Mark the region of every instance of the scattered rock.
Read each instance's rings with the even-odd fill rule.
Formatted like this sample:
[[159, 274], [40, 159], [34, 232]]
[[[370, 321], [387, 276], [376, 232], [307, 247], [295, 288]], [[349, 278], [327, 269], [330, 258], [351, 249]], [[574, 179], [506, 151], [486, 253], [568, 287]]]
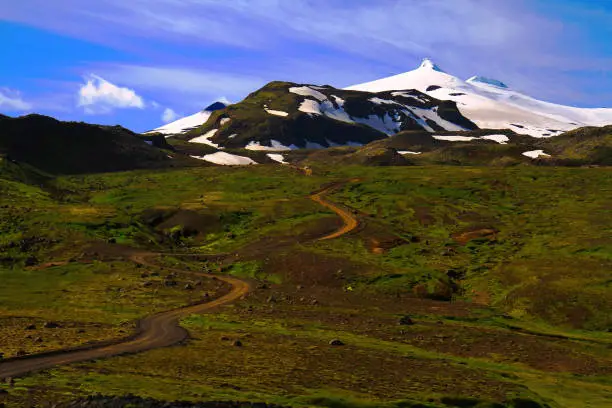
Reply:
[[36, 330], [36, 328], [37, 328], [35, 324], [31, 324], [29, 325], [24, 329], [27, 330]]
[[314, 305], [318, 305], [319, 303], [320, 302], [316, 299], [314, 299], [309, 303], [314, 306]]
[[86, 331], [85, 329], [84, 329], [80, 329], [76, 332], [80, 334], [87, 332]]
[[39, 262], [37, 258], [33, 256], [29, 256], [25, 261], [25, 266], [28, 267], [34, 266], [38, 264]]
[[232, 344], [233, 346], [238, 347], [242, 347], [243, 345], [243, 343], [239, 340], [235, 340]]
[[43, 327], [45, 328], [52, 329], [57, 328], [61, 328], [61, 326], [59, 323], [50, 321], [48, 322], [46, 322]]
[[345, 345], [345, 343], [338, 339], [334, 339], [329, 342], [329, 345], [334, 346], [341, 346]]
[[268, 296], [267, 303], [276, 303], [277, 301], [277, 300], [274, 296], [270, 296], [269, 298]]
[[303, 285], [299, 285], [295, 288], [298, 290], [300, 290], [304, 289], [304, 286]]
[[149, 273], [145, 272], [141, 273], [140, 277], [143, 278], [147, 278], [149, 277]]
[[43, 341], [44, 340], [40, 337], [37, 337], [34, 341], [38, 343], [42, 343]]
[[259, 283], [261, 284], [258, 284], [256, 288], [259, 289], [268, 289], [269, 287], [268, 285], [264, 283]]
[[144, 287], [150, 287], [154, 284], [153, 283], [152, 281], [145, 281], [147, 282], [143, 282], [142, 285]]
[[177, 285], [178, 283], [174, 280], [165, 280], [164, 283], [165, 286], [169, 287], [173, 287]]
[[229, 341], [230, 339], [230, 338], [226, 336], [223, 336], [219, 339], [222, 341]]
[[193, 285], [192, 285], [189, 283], [188, 283], [184, 285], [183, 289], [186, 290], [192, 290], [194, 289]]
[[202, 280], [199, 280], [195, 282], [194, 286], [199, 287], [203, 285], [203, 284]]
[[406, 315], [402, 317], [401, 317], [399, 321], [399, 324], [402, 325], [413, 325], [414, 323], [410, 316]]

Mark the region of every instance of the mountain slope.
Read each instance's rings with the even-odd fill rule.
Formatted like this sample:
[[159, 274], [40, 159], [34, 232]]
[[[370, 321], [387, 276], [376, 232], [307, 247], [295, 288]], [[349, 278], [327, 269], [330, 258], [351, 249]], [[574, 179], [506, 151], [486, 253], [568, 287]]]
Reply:
[[25, 163], [46, 172], [57, 174], [67, 174], [101, 172], [168, 166], [173, 163], [166, 152], [151, 146], [134, 133], [119, 126], [112, 127], [73, 122], [61, 122], [49, 117], [38, 115], [29, 115], [16, 118], [4, 117], [0, 118], [0, 152], [7, 160]]
[[612, 166], [612, 125], [603, 127], [589, 127], [577, 129], [566, 133], [558, 137], [538, 141], [536, 147], [547, 153], [556, 164], [563, 165], [595, 165]]
[[205, 123], [214, 111], [225, 108], [225, 104], [221, 102], [215, 102], [202, 111], [198, 112], [194, 114], [180, 119], [153, 130], [144, 133], [149, 134], [159, 133], [167, 135], [179, 134], [184, 133]]
[[[439, 132], [435, 135], [424, 131], [405, 131], [384, 139], [374, 141], [362, 147], [346, 147], [330, 149], [315, 152], [303, 151], [295, 151], [285, 155], [287, 161], [311, 165], [359, 164], [376, 165], [405, 165], [394, 158], [394, 152], [403, 156], [409, 163], [421, 165], [430, 164], [482, 166], [542, 165], [547, 166], [612, 166], [612, 126], [580, 128], [552, 138], [536, 138], [517, 134], [510, 130], [480, 130], [460, 132]], [[376, 160], [363, 161], [363, 158], [376, 154]]]
[[566, 131], [585, 126], [599, 126], [612, 124], [612, 109], [594, 109], [576, 108], [540, 101], [508, 88], [503, 82], [479, 76], [475, 76], [465, 81], [446, 73], [431, 61], [426, 58], [418, 69], [390, 77], [348, 87], [347, 90], [356, 90], [372, 92], [382, 92], [395, 90], [416, 89], [438, 99], [455, 101], [461, 113], [482, 128], [497, 129], [511, 129], [519, 133], [537, 137], [556, 136]]
[[205, 144], [221, 148], [246, 148], [252, 150], [288, 150], [296, 148], [319, 148], [339, 145], [362, 144], [389, 136], [404, 130], [425, 130], [431, 132], [442, 130], [460, 131], [478, 128], [475, 124], [460, 114], [454, 102], [438, 100], [417, 91], [372, 93], [342, 90], [327, 86], [306, 85], [284, 82], [273, 82], [251, 94], [241, 102], [213, 112], [205, 124], [175, 138], [179, 140]]

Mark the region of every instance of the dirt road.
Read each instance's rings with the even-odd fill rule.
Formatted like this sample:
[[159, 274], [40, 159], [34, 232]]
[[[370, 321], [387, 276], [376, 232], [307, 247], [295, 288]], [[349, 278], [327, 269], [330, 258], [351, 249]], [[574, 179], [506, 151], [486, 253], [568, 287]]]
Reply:
[[[55, 366], [126, 354], [130, 354], [177, 344], [187, 339], [188, 335], [187, 331], [179, 325], [180, 319], [189, 315], [207, 312], [215, 308], [235, 301], [246, 295], [251, 288], [248, 283], [239, 279], [227, 276], [176, 270], [174, 271], [207, 278], [215, 278], [231, 285], [232, 289], [228, 294], [212, 301], [163, 312], [147, 317], [138, 322], [138, 330], [134, 336], [117, 342], [67, 350], [59, 350], [51, 352], [8, 359], [0, 363], [0, 379], [21, 376], [30, 372], [51, 368]], [[359, 225], [356, 217], [348, 211], [325, 199], [324, 196], [331, 191], [340, 187], [343, 183], [336, 183], [310, 196], [312, 200], [336, 212], [344, 220], [344, 225], [336, 231], [318, 239], [325, 240], [336, 238], [353, 230]], [[130, 257], [132, 261], [148, 267], [156, 267], [147, 260], [159, 254], [142, 252], [134, 254]]]
[[318, 192], [311, 195], [310, 198], [319, 204], [330, 209], [340, 216], [344, 224], [341, 228], [334, 232], [318, 239], [319, 241], [337, 238], [356, 229], [359, 224], [357, 219], [353, 213], [348, 210], [342, 208], [330, 201], [323, 198], [330, 192], [337, 189], [346, 183], [335, 183]]
[[[249, 290], [249, 284], [239, 279], [227, 276], [202, 273], [188, 272], [192, 275], [207, 278], [216, 278], [231, 285], [233, 289], [227, 294], [212, 301], [163, 312], [145, 318], [138, 322], [138, 330], [136, 335], [117, 343], [87, 348], [68, 350], [62, 350], [19, 358], [6, 360], [0, 364], [0, 378], [15, 377], [34, 371], [50, 368], [54, 366], [130, 353], [135, 353], [176, 344], [188, 338], [188, 332], [178, 324], [181, 318], [194, 314], [206, 312], [219, 306], [233, 302], [247, 294]], [[153, 266], [147, 259], [157, 254], [142, 253], [131, 256], [132, 261], [149, 267]], [[175, 270], [184, 273], [185, 271]]]

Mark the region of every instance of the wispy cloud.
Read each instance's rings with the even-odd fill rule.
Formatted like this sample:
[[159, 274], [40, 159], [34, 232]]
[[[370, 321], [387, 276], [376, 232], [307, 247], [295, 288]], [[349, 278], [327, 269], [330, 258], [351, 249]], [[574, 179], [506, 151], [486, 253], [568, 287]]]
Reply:
[[161, 118], [164, 123], [168, 123], [174, 121], [180, 117], [175, 111], [170, 108], [165, 108], [162, 114]]
[[181, 110], [194, 109], [201, 109], [212, 101], [222, 98], [228, 98], [232, 100], [238, 100], [267, 83], [264, 79], [248, 75], [212, 70], [181, 67], [162, 67], [131, 65], [109, 65], [96, 67], [97, 72], [101, 72], [109, 80], [123, 83], [137, 89], [145, 89], [164, 105], [179, 105]]
[[14, 112], [21, 112], [26, 111], [32, 109], [32, 104], [22, 99], [21, 94], [17, 91], [6, 88], [0, 88], [0, 109], [5, 111]]
[[[131, 78], [129, 84], [140, 84], [161, 89], [173, 84], [176, 93], [195, 95], [236, 95], [255, 88], [270, 79], [269, 73], [274, 72], [284, 79], [313, 78], [319, 82], [344, 85], [411, 69], [420, 58], [430, 56], [449, 71], [465, 77], [477, 74], [495, 76], [537, 96], [545, 96], [563, 91], [543, 84], [553, 78], [565, 79], [565, 88], [585, 85], [566, 72], [570, 70], [599, 73], [612, 73], [612, 65], [604, 52], [580, 32], [581, 28], [550, 12], [545, 12], [532, 0], [389, 0], [365, 1], [343, 0], [130, 0], [101, 0], [94, 2], [75, 0], [29, 0], [25, 2], [10, 2], [0, 10], [0, 18], [24, 22], [65, 34], [106, 44], [116, 48], [129, 48], [131, 55], [144, 56], [143, 61], [122, 68]], [[580, 4], [580, 13], [592, 14], [600, 26], [605, 26], [610, 14], [596, 10], [595, 4]], [[341, 62], [326, 70], [323, 62], [331, 56]], [[216, 63], [225, 63], [227, 68], [210, 67]], [[284, 72], [277, 68], [284, 65], [292, 68]], [[346, 80], [338, 72], [348, 73]], [[288, 60], [302, 63], [287, 64]], [[169, 60], [175, 66], [167, 67]]]
[[110, 113], [113, 109], [120, 108], [136, 108], [143, 109], [145, 105], [143, 98], [136, 94], [134, 90], [127, 88], [118, 86], [96, 75], [90, 75], [85, 84], [83, 84], [79, 90], [78, 97], [78, 106], [83, 107], [86, 113], [91, 114], [101, 114]]

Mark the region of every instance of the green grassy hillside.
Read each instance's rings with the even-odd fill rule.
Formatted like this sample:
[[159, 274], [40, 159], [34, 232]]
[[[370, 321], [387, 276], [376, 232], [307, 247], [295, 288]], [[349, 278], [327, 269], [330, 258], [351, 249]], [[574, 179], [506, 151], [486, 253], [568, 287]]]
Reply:
[[111, 127], [72, 122], [61, 122], [49, 117], [37, 115], [30, 115], [17, 118], [0, 117], [0, 153], [10, 160], [27, 164], [48, 173], [59, 174], [91, 173], [148, 168], [168, 167], [181, 164], [182, 159], [168, 157], [168, 152], [149, 145], [135, 134], [119, 126]]

